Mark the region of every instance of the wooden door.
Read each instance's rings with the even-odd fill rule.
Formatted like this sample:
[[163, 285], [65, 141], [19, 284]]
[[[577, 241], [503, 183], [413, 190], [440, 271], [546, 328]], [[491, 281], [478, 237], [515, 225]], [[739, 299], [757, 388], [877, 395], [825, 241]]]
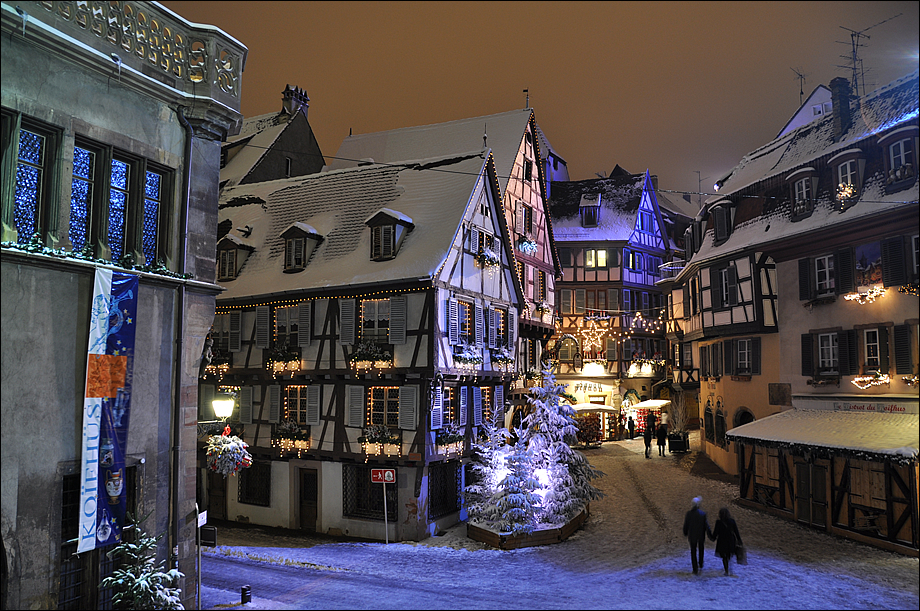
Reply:
[[300, 528], [312, 532], [316, 532], [317, 506], [317, 501], [318, 497], [317, 488], [317, 469], [300, 469]]
[[820, 464], [796, 463], [796, 517], [798, 521], [822, 528], [826, 528], [828, 507], [826, 486], [827, 482], [827, 466]]
[[218, 473], [213, 472], [209, 470], [207, 475], [208, 511], [208, 515], [209, 519], [227, 520], [227, 503], [226, 499], [227, 479]]

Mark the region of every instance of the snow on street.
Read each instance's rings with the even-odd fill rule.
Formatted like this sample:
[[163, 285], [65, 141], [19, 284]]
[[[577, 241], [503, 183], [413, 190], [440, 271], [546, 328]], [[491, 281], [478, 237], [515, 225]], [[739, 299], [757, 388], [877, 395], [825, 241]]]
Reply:
[[[920, 592], [918, 560], [821, 533], [781, 519], [731, 504], [737, 493], [737, 486], [689, 474], [696, 453], [659, 457], [654, 446], [652, 459], [644, 459], [642, 439], [604, 444], [602, 448], [584, 451], [592, 463], [607, 475], [594, 482], [608, 496], [591, 504], [590, 516], [583, 528], [561, 544], [507, 551], [495, 550], [467, 538], [465, 523], [420, 543], [319, 543], [306, 548], [301, 537], [265, 538], [255, 529], [220, 529], [219, 542], [232, 541], [204, 554], [204, 564], [211, 555], [248, 555], [276, 562], [302, 562], [388, 577], [404, 592], [416, 586], [428, 591], [433, 585], [451, 592], [468, 588], [476, 597], [418, 598], [417, 608], [564, 608], [869, 609], [918, 609]], [[750, 561], [745, 567], [732, 563], [732, 575], [725, 577], [712, 543], [707, 543], [705, 565], [701, 575], [692, 575], [688, 544], [682, 533], [683, 519], [693, 497], [701, 494], [712, 527], [719, 508], [727, 505], [737, 521]], [[323, 608], [322, 589], [335, 583], [332, 578], [311, 589], [309, 600], [284, 601], [260, 599], [255, 591], [252, 602], [239, 608]], [[239, 594], [202, 585], [202, 608], [229, 608], [239, 601]], [[392, 600], [355, 592], [353, 608], [392, 608]]]

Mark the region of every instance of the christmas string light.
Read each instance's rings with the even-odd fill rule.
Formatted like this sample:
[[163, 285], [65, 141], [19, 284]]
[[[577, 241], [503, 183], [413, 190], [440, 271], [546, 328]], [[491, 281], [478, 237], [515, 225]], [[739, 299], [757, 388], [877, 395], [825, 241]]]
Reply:
[[854, 377], [851, 383], [861, 389], [866, 389], [872, 386], [890, 385], [890, 378], [888, 374], [880, 374], [877, 372], [869, 375]]
[[861, 305], [874, 302], [878, 298], [882, 296], [886, 293], [887, 289], [880, 287], [871, 287], [865, 292], [857, 292], [844, 295], [844, 299], [848, 301], [854, 301]]

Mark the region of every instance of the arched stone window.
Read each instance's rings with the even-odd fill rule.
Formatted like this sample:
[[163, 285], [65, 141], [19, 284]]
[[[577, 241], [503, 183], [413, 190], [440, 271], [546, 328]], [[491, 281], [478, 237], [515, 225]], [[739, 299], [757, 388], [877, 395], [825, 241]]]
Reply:
[[733, 426], [735, 428], [754, 421], [755, 419], [754, 415], [745, 407], [739, 407], [736, 411], [733, 420], [734, 423]]

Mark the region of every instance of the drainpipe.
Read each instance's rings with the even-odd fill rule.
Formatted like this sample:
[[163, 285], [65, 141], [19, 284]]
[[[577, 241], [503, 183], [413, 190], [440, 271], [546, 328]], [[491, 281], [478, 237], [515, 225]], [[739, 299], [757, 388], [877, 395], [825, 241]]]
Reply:
[[[178, 568], [178, 549], [180, 537], [179, 492], [180, 482], [180, 451], [182, 416], [182, 378], [184, 322], [184, 311], [186, 296], [186, 287], [184, 282], [179, 285], [176, 321], [176, 347], [173, 427], [172, 468], [172, 543], [170, 551], [173, 557], [172, 568]], [[182, 183], [179, 232], [178, 269], [180, 274], [186, 273], [187, 249], [187, 227], [189, 212], [191, 161], [191, 152], [194, 133], [184, 114], [185, 107], [179, 106], [176, 114], [186, 133], [186, 140], [184, 149]]]

